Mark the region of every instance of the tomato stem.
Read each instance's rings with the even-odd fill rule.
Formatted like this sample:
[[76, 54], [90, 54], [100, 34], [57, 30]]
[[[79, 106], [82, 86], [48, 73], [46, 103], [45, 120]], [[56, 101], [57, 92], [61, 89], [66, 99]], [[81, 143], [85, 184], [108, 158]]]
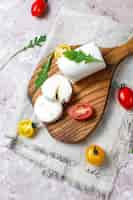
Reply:
[[123, 88], [127, 85], [124, 83], [119, 84], [117, 81], [113, 81], [112, 83], [112, 87], [115, 88]]
[[36, 125], [33, 121], [32, 124], [32, 128], [36, 128]]
[[95, 145], [94, 148], [94, 154], [97, 155], [98, 155], [98, 151]]
[[122, 88], [126, 87], [126, 84], [124, 83], [123, 82], [120, 86], [120, 88]]

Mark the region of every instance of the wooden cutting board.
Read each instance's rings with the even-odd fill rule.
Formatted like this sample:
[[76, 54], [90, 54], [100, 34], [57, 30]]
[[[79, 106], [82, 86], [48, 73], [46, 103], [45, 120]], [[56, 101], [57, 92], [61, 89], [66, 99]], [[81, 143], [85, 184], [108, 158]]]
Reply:
[[[133, 38], [126, 43], [118, 47], [110, 48], [101, 48], [102, 54], [107, 65], [106, 69], [98, 72], [84, 79], [73, 85], [73, 95], [72, 99], [70, 103], [64, 106], [64, 113], [60, 120], [54, 123], [48, 124], [47, 126], [50, 134], [56, 139], [66, 143], [75, 143], [79, 142], [83, 140], [87, 137], [95, 130], [103, 116], [106, 107], [110, 89], [112, 78], [117, 67], [120, 62], [128, 56], [133, 53]], [[93, 118], [85, 121], [78, 121], [73, 119], [68, 115], [66, 111], [69, 106], [83, 102], [88, 102], [92, 105], [95, 110], [95, 114], [94, 114]], [[32, 77], [29, 83], [28, 90], [28, 95], [30, 96], [33, 105], [37, 98], [41, 93], [40, 89], [36, 90], [34, 83], [41, 69], [43, 64], [47, 61], [47, 58], [43, 58], [39, 64], [34, 72]], [[49, 73], [49, 77], [55, 73], [59, 72], [59, 71], [55, 62], [55, 59], [53, 59], [51, 69]], [[75, 48], [80, 45], [76, 45], [71, 48]]]

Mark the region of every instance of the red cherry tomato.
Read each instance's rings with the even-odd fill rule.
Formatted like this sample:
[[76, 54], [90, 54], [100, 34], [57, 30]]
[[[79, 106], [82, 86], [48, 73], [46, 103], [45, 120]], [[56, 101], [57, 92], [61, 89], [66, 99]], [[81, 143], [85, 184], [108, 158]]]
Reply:
[[118, 93], [118, 100], [121, 106], [128, 110], [133, 109], [133, 90], [130, 88], [126, 86], [119, 88]]
[[68, 109], [68, 113], [70, 117], [71, 116], [73, 119], [80, 120], [84, 120], [88, 119], [92, 117], [94, 111], [92, 107], [91, 107], [89, 103], [79, 103], [81, 104], [77, 104], [73, 106], [72, 106]]
[[39, 17], [43, 15], [45, 13], [48, 6], [47, 1], [45, 0], [36, 0], [32, 5], [31, 12], [33, 17], [34, 16]]

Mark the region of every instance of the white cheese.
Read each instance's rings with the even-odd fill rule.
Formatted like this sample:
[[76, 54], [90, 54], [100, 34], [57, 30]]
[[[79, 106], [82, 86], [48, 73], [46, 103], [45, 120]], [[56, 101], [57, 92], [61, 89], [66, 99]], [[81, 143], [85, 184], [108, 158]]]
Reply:
[[56, 74], [52, 76], [45, 81], [41, 88], [43, 96], [44, 96], [48, 99], [53, 100], [57, 100], [61, 103], [65, 103], [69, 102], [70, 99], [72, 94], [72, 88], [71, 84], [69, 80], [63, 76], [59, 74]]
[[106, 66], [106, 65], [103, 58], [101, 53], [100, 50], [95, 43], [88, 43], [76, 49], [77, 50], [82, 50], [84, 53], [89, 54], [96, 58], [97, 59], [98, 59], [102, 62], [94, 62], [86, 63], [83, 61], [79, 63], [77, 63], [74, 61], [72, 61], [67, 58], [63, 56], [59, 58], [58, 57], [57, 64], [61, 72], [69, 79], [73, 82], [76, 82], [92, 74], [105, 68]]
[[47, 99], [42, 95], [38, 97], [35, 103], [34, 108], [34, 112], [38, 119], [43, 122], [48, 123], [54, 122], [60, 118], [63, 112], [63, 108], [62, 104], [57, 101], [52, 101], [48, 99]]

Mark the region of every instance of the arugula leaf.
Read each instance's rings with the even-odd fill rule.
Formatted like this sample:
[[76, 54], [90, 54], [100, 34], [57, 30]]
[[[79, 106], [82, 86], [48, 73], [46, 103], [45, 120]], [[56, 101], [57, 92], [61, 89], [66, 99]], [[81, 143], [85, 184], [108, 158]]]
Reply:
[[17, 51], [7, 59], [5, 63], [0, 67], [0, 71], [2, 71], [7, 65], [11, 60], [19, 54], [27, 50], [28, 49], [36, 47], [36, 46], [41, 47], [44, 41], [45, 42], [47, 38], [47, 36], [45, 35], [39, 35], [41, 36], [36, 36], [36, 37], [29, 41], [29, 43], [19, 50]]
[[133, 149], [132, 149], [128, 151], [130, 152], [129, 153], [133, 154]]
[[24, 51], [30, 48], [35, 48], [33, 47], [37, 46], [41, 47], [43, 42], [45, 42], [47, 38], [47, 36], [45, 35], [41, 35], [39, 36], [37, 38], [37, 36], [32, 40], [30, 40], [29, 44], [26, 45], [23, 49]]
[[63, 53], [65, 57], [69, 59], [69, 60], [76, 61], [74, 62], [79, 63], [83, 61], [86, 63], [95, 62], [100, 62], [102, 61], [98, 59], [89, 54], [88, 55], [83, 52], [84, 51], [78, 50], [80, 51], [73, 50], [70, 50], [66, 51]]
[[50, 55], [47, 61], [42, 67], [41, 71], [40, 71], [36, 80], [35, 81], [35, 85], [36, 89], [40, 88], [40, 87], [43, 83], [48, 77], [48, 73], [50, 69], [53, 56], [53, 55], [54, 54]]

